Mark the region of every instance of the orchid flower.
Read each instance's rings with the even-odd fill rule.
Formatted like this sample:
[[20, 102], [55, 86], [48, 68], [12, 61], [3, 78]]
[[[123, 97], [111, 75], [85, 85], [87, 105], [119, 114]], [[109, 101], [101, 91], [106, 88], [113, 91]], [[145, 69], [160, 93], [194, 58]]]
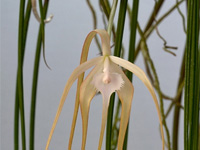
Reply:
[[[38, 22], [41, 23], [41, 17], [40, 19], [36, 6], [37, 8], [37, 5], [36, 0], [31, 0], [32, 6], [32, 10], [35, 17]], [[48, 23], [52, 20], [53, 16], [52, 13], [48, 18], [44, 20], [44, 23]]]
[[[164, 138], [162, 122], [160, 111], [156, 96], [152, 86], [150, 82], [143, 71], [138, 67], [130, 62], [118, 57], [111, 56], [110, 43], [110, 38], [108, 34], [105, 30], [97, 29], [90, 32], [87, 37], [83, 46], [81, 58], [81, 64], [74, 70], [66, 84], [57, 112], [47, 143], [46, 150], [48, 150], [49, 144], [53, 133], [64, 103], [70, 89], [74, 81], [78, 78], [77, 95], [75, 105], [74, 116], [72, 124], [71, 133], [69, 141], [68, 149], [71, 150], [72, 141], [75, 127], [76, 121], [79, 105], [80, 105], [82, 120], [82, 150], [85, 150], [88, 123], [89, 111], [91, 101], [97, 92], [99, 92], [102, 94], [103, 102], [102, 121], [99, 142], [98, 150], [101, 150], [104, 132], [105, 128], [110, 97], [113, 92], [117, 93], [121, 102], [122, 106], [120, 126], [118, 142], [118, 150], [122, 150], [123, 144], [124, 139], [127, 126], [129, 119], [134, 89], [132, 84], [126, 76], [120, 67], [120, 66], [130, 71], [136, 75], [146, 86], [150, 92], [153, 98], [158, 113], [162, 138], [163, 146], [162, 150], [164, 150]], [[87, 61], [88, 53], [91, 41], [96, 34], [100, 35], [101, 39], [102, 47], [102, 52], [103, 56], [100, 56]], [[94, 67], [84, 80], [84, 72], [94, 66]]]

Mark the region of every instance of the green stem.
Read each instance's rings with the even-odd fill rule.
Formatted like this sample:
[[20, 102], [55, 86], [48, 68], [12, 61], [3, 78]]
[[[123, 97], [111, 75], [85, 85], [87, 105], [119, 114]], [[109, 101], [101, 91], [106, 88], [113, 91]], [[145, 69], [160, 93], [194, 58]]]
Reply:
[[[179, 6], [177, 6], [177, 9], [182, 19], [183, 29], [186, 34], [187, 30], [186, 32], [185, 18], [182, 12], [181, 13], [181, 8], [180, 10]], [[176, 4], [177, 3], [180, 1], [176, 0]]]
[[[117, 33], [115, 44], [114, 55], [120, 57], [122, 45], [123, 32], [125, 20], [126, 11], [127, 7], [127, 0], [121, 0], [120, 5], [119, 15], [118, 18]], [[112, 123], [114, 104], [114, 100], [115, 98], [114, 93], [111, 97], [111, 98], [108, 111], [107, 127], [106, 134], [106, 150], [111, 150], [111, 142], [112, 138], [111, 140], [112, 130]]]
[[111, 95], [110, 102], [108, 110], [107, 121], [106, 136], [106, 150], [111, 150], [112, 133], [112, 122], [113, 118], [114, 106], [115, 95], [114, 93]]
[[[44, 13], [43, 9], [43, 5], [42, 0], [39, 0], [40, 15], [41, 17], [41, 24], [40, 22], [41, 28], [42, 39], [43, 51], [43, 58], [44, 62], [48, 69], [49, 67], [50, 71], [51, 69], [48, 64], [46, 60], [45, 53], [45, 25], [44, 21], [46, 17], [45, 17], [43, 13]], [[45, 2], [48, 1], [50, 0], [45, 0]]]
[[186, 50], [185, 71], [185, 77], [186, 75], [185, 84], [185, 102], [184, 107], [185, 105], [184, 114], [184, 149], [187, 150], [197, 150], [198, 148], [198, 133], [199, 127], [198, 129], [199, 121], [199, 101], [200, 99], [199, 95], [200, 87], [199, 82], [200, 78], [199, 73], [200, 73], [199, 58], [198, 44], [199, 34], [199, 21], [200, 23], [199, 14], [200, 7], [199, 4], [199, 0], [188, 0], [188, 8], [187, 31]]
[[[19, 139], [18, 141], [19, 134], [19, 130], [18, 132], [19, 128], [19, 101], [18, 84], [19, 84], [18, 81], [18, 74], [17, 72], [16, 88], [15, 105], [14, 123], [14, 149], [17, 150], [19, 149]], [[31, 0], [29, 0], [27, 6], [24, 22], [23, 34], [23, 38], [22, 42], [23, 44], [21, 45], [22, 47], [21, 57], [22, 61], [22, 66], [23, 64], [24, 56], [26, 41], [27, 37], [27, 33], [28, 29], [30, 16], [31, 8]]]
[[115, 14], [118, 1], [119, 0], [114, 0], [112, 6], [111, 12], [109, 18], [108, 26], [107, 31], [110, 36], [111, 36], [111, 31], [113, 26], [113, 22]]
[[18, 83], [16, 79], [16, 87], [15, 100], [15, 104], [14, 119], [14, 150], [18, 150], [19, 148], [19, 101], [18, 90], [18, 86], [17, 88]]
[[[149, 20], [148, 20], [144, 30], [144, 33], [148, 32], [147, 31], [152, 25], [154, 21], [155, 16], [156, 17], [160, 10], [165, 0], [160, 0], [156, 3], [155, 4], [154, 8], [150, 16]], [[140, 39], [138, 44], [136, 48], [135, 61], [137, 57], [138, 55], [138, 51], [139, 53], [140, 47], [141, 39]]]
[[[31, 105], [30, 122], [30, 144], [29, 146], [30, 150], [34, 150], [34, 143], [35, 131], [34, 133], [35, 125], [35, 121], [36, 105], [37, 89], [38, 78], [39, 70], [39, 65], [41, 52], [42, 38], [42, 25], [40, 25], [40, 29], [39, 30], [37, 43], [35, 57], [34, 69], [33, 73], [32, 90]], [[44, 17], [46, 17], [49, 1], [50, 0], [46, 0], [44, 3], [44, 7], [43, 12]]]
[[[92, 14], [93, 20], [93, 29], [97, 29], [97, 20], [96, 13], [90, 1], [91, 0], [86, 0], [87, 3], [89, 8], [90, 8]], [[99, 41], [96, 35], [95, 37], [95, 41], [97, 45], [99, 51], [101, 54], [101, 46]]]
[[[179, 128], [180, 108], [179, 106], [175, 105], [174, 111], [173, 124], [172, 140], [172, 146], [173, 150], [178, 150], [178, 140]], [[184, 82], [185, 76], [185, 53], [182, 60], [181, 70], [180, 71], [180, 75], [178, 83], [177, 91], [177, 93], [179, 89], [182, 84], [183, 80]], [[181, 95], [180, 93], [176, 100], [179, 104], [181, 104], [182, 96], [182, 91], [184, 90], [181, 90]]]
[[166, 119], [165, 121], [164, 106], [163, 99], [162, 95], [159, 81], [154, 64], [150, 56], [147, 44], [146, 45], [146, 40], [144, 34], [139, 25], [138, 23], [138, 30], [140, 35], [143, 42], [142, 45], [142, 49], [141, 47], [143, 54], [144, 58], [148, 61], [151, 67], [153, 75], [154, 75], [154, 78], [155, 82], [154, 80], [155, 87], [159, 97], [160, 105], [160, 110], [161, 112], [163, 125], [166, 132], [167, 142], [168, 149], [171, 150], [171, 146], [170, 137], [169, 130], [167, 126]]
[[[153, 22], [151, 22], [151, 26], [148, 26], [148, 28], [145, 28], [144, 34], [146, 39], [147, 39], [160, 23], [170, 14], [185, 0], [182, 0], [180, 1], [173, 6], [163, 15], [156, 21], [158, 22], [154, 24], [156, 25], [152, 25]], [[138, 43], [138, 45], [136, 49], [135, 56], [135, 61], [139, 53], [140, 49], [140, 47], [142, 39], [140, 39]], [[157, 14], [158, 13], [155, 13], [154, 18], [156, 18]], [[157, 4], [160, 2], [156, 3]]]
[[[26, 40], [29, 23], [31, 8], [31, 0], [28, 1], [30, 2], [28, 2], [26, 11], [25, 18], [23, 22], [24, 22], [24, 26], [19, 28], [22, 28], [20, 32], [23, 30], [23, 31], [24, 32], [20, 34], [21, 39], [22, 38], [24, 39], [20, 42], [18, 43], [22, 43], [20, 47], [22, 48], [20, 49], [22, 49], [20, 53], [21, 53], [20, 60], [21, 58], [21, 64], [23, 68], [24, 53], [25, 51]], [[18, 78], [18, 74], [17, 72], [16, 91], [15, 103], [15, 107], [14, 126], [15, 124], [14, 131], [14, 140], [15, 150], [18, 150], [19, 148], [18, 137], [19, 135], [18, 136], [19, 130], [18, 132], [19, 128], [18, 129], [19, 121], [19, 100], [18, 85], [19, 85], [18, 80], [19, 76]], [[23, 33], [23, 36], [24, 37], [21, 37], [22, 35]], [[23, 15], [19, 16], [22, 17], [22, 16]], [[26, 132], [24, 131], [23, 131], [24, 133]]]
[[[134, 0], [133, 3], [132, 7], [131, 22], [130, 40], [129, 43], [129, 50], [128, 61], [132, 62], [132, 63], [134, 62], [135, 50], [136, 36], [137, 22], [138, 14], [139, 4], [139, 0]], [[126, 150], [127, 149], [128, 137], [128, 130], [129, 124], [128, 124], [125, 137], [124, 141], [123, 150]], [[128, 71], [127, 74], [128, 79], [132, 82], [132, 72]]]
[[17, 80], [17, 90], [18, 90], [16, 95], [18, 95], [19, 108], [21, 121], [21, 126], [22, 144], [22, 149], [25, 150], [26, 148], [26, 144], [25, 129], [25, 125], [24, 108], [24, 104], [23, 87], [23, 58], [24, 48], [23, 43], [24, 25], [24, 16], [25, 0], [21, 0], [20, 3], [19, 21], [18, 39], [18, 63]]

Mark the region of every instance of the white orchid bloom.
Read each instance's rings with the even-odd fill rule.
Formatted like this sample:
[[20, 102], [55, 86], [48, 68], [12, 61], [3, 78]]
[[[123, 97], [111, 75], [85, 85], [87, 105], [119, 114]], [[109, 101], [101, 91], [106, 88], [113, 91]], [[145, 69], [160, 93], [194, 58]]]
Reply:
[[[37, 7], [37, 5], [36, 0], [31, 0], [32, 8], [33, 13], [36, 19], [40, 24], [41, 22], [41, 17], [40, 19], [39, 14], [36, 7]], [[51, 13], [50, 15], [46, 20], [45, 18], [44, 23], [48, 23], [53, 19], [53, 15]]]
[[[138, 77], [146, 86], [150, 92], [153, 98], [158, 113], [162, 138], [163, 143], [162, 148], [164, 150], [164, 137], [162, 121], [160, 113], [159, 107], [155, 93], [152, 86], [150, 82], [143, 71], [138, 67], [130, 62], [115, 56], [111, 56], [110, 43], [110, 38], [107, 32], [104, 30], [97, 29], [89, 33], [85, 41], [82, 52], [81, 60], [81, 64], [74, 70], [67, 83], [64, 90], [58, 109], [51, 131], [49, 137], [47, 144], [46, 149], [47, 150], [54, 130], [63, 106], [64, 102], [73, 83], [79, 77], [78, 83], [77, 92], [74, 115], [68, 149], [71, 150], [71, 148], [74, 131], [79, 104], [80, 103], [81, 112], [82, 118], [82, 150], [85, 150], [88, 123], [88, 119], [90, 103], [93, 98], [98, 91], [102, 94], [103, 100], [102, 122], [99, 143], [98, 150], [101, 150], [104, 132], [106, 123], [107, 115], [108, 108], [111, 94], [116, 91], [118, 95], [122, 105], [121, 117], [119, 134], [118, 143], [118, 150], [122, 150], [123, 146], [124, 138], [130, 114], [131, 106], [133, 95], [134, 89], [132, 84], [126, 76], [120, 67], [120, 66], [130, 71]], [[93, 38], [96, 34], [100, 34], [102, 45], [102, 51], [103, 55], [93, 59], [87, 61], [87, 58], [90, 44]], [[84, 80], [84, 72], [94, 66], [94, 67], [87, 77]]]

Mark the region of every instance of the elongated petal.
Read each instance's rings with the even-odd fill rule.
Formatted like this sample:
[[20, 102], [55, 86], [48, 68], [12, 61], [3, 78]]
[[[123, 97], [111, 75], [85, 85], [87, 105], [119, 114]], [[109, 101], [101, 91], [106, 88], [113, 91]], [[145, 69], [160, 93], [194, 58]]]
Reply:
[[[111, 55], [110, 54], [110, 40], [109, 36], [105, 30], [99, 29], [97, 29], [89, 33], [85, 40], [82, 50], [81, 58], [80, 60], [80, 64], [81, 64], [87, 61], [89, 49], [91, 42], [95, 35], [98, 34], [101, 38], [101, 42], [103, 54]], [[83, 81], [84, 75], [84, 73], [79, 76], [77, 84], [77, 88], [76, 99], [74, 109], [73, 120], [72, 122], [70, 135], [68, 149], [71, 150], [72, 143], [76, 121], [78, 112], [79, 104], [80, 91], [80, 87]]]
[[101, 29], [97, 29], [92, 31], [87, 35], [87, 37], [86, 38], [83, 46], [82, 51], [81, 59], [83, 60], [87, 60], [88, 52], [91, 42], [95, 35], [98, 34], [100, 36], [101, 40], [101, 44], [103, 55], [109, 55], [111, 54], [110, 45], [110, 38], [106, 30]]
[[118, 139], [118, 150], [122, 150], [123, 146], [124, 139], [130, 115], [132, 101], [133, 99], [134, 88], [132, 84], [124, 73], [120, 67], [112, 62], [111, 63], [111, 72], [115, 72], [121, 75], [124, 81], [124, 85], [119, 89], [121, 90], [117, 90], [117, 93], [121, 102], [122, 106], [121, 117], [120, 123], [120, 127]]
[[83, 82], [80, 88], [80, 104], [82, 119], [82, 150], [86, 149], [85, 148], [87, 135], [88, 119], [89, 113], [90, 103], [92, 99], [95, 95], [96, 93], [96, 89], [92, 83], [91, 83], [95, 74], [101, 72], [103, 67], [102, 63], [99, 64], [95, 66], [95, 67], [89, 74]]
[[48, 149], [51, 139], [52, 136], [57, 123], [59, 117], [63, 106], [66, 98], [71, 87], [73, 83], [78, 77], [81, 73], [85, 72], [86, 70], [99, 63], [103, 58], [104, 57], [99, 57], [92, 59], [82, 64], [75, 69], [72, 73], [70, 77], [67, 82], [62, 95], [58, 108], [53, 124], [50, 132], [46, 147], [46, 150], [48, 150]]
[[163, 149], [164, 150], [164, 134], [163, 129], [162, 118], [160, 112], [159, 106], [156, 95], [150, 82], [145, 74], [143, 70], [142, 70], [137, 66], [133, 64], [128, 61], [125, 60], [118, 57], [112, 56], [110, 56], [111, 60], [115, 63], [127, 69], [136, 75], [146, 86], [150, 92], [153, 98], [157, 111], [159, 117], [161, 132], [162, 137]]
[[[32, 9], [35, 17], [40, 24], [41, 22], [41, 17], [40, 19], [36, 6], [37, 8], [36, 0], [31, 0], [32, 4]], [[48, 18], [44, 20], [44, 23], [48, 23], [52, 20], [53, 16], [52, 13]]]
[[100, 136], [98, 149], [101, 150], [102, 143], [103, 139], [104, 132], [105, 130], [105, 126], [107, 118], [107, 113], [111, 94], [116, 91], [121, 89], [124, 83], [124, 81], [121, 75], [121, 72], [113, 68], [114, 67], [116, 66], [120, 71], [120, 68], [113, 63], [109, 60], [109, 57], [106, 57], [103, 66], [103, 72], [95, 75], [92, 82], [96, 89], [101, 92], [103, 99], [103, 103], [102, 118], [102, 122]]

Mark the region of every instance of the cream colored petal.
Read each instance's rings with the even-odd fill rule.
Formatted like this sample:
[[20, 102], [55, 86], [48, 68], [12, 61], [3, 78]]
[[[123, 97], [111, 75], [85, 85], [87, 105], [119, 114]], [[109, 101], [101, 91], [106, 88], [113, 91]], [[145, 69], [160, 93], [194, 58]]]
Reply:
[[143, 70], [142, 70], [137, 66], [133, 64], [128, 61], [125, 60], [118, 57], [112, 56], [110, 56], [110, 59], [115, 63], [127, 69], [136, 75], [146, 86], [150, 92], [153, 98], [157, 111], [159, 118], [161, 130], [162, 140], [162, 142], [163, 146], [162, 144], [163, 150], [164, 150], [164, 135], [163, 128], [162, 119], [160, 111], [159, 106], [156, 95], [152, 86], [150, 82], [145, 74]]
[[89, 74], [83, 82], [80, 88], [80, 104], [82, 119], [82, 150], [86, 150], [85, 149], [87, 134], [88, 121], [89, 113], [90, 103], [92, 99], [95, 95], [96, 93], [96, 89], [93, 84], [91, 84], [92, 81], [95, 74], [101, 72], [103, 67], [103, 64], [101, 63], [96, 66], [95, 67]]
[[[104, 55], [110, 55], [110, 39], [108, 35], [107, 31], [101, 29], [97, 29], [89, 33], [85, 40], [82, 50], [81, 58], [80, 63], [81, 64], [87, 61], [88, 54], [90, 45], [92, 40], [96, 34], [99, 34], [101, 39], [102, 51]], [[84, 75], [84, 73], [79, 76], [77, 84], [77, 88], [76, 99], [74, 109], [73, 119], [71, 127], [70, 137], [69, 141], [68, 150], [71, 150], [72, 142], [75, 128], [78, 111], [79, 106], [80, 88], [80, 87], [83, 81]]]
[[87, 60], [88, 53], [91, 42], [95, 35], [97, 34], [99, 35], [101, 39], [101, 43], [102, 51], [103, 55], [109, 55], [111, 54], [110, 45], [110, 38], [106, 30], [101, 29], [97, 29], [92, 31], [91, 31], [87, 36], [84, 43], [82, 50], [82, 54], [81, 57], [82, 61], [80, 62], [83, 62], [83, 60]]
[[103, 81], [104, 73], [101, 73], [94, 76], [93, 81], [94, 86], [98, 89], [97, 90], [101, 92], [103, 99], [103, 103], [102, 118], [102, 122], [100, 136], [98, 149], [101, 150], [101, 149], [103, 138], [105, 127], [106, 122], [107, 118], [107, 113], [110, 100], [110, 98], [111, 94], [117, 90], [119, 90], [124, 82], [120, 74], [114, 73], [112, 73], [108, 76], [110, 76], [111, 82], [107, 84], [103, 83]]
[[102, 94], [103, 101], [102, 108], [102, 119], [101, 128], [99, 141], [98, 150], [101, 150], [103, 140], [105, 128], [106, 123], [107, 119], [108, 105], [109, 107], [110, 98], [111, 94], [109, 95], [104, 95]]
[[124, 81], [124, 85], [119, 89], [121, 90], [117, 90], [117, 93], [121, 102], [122, 106], [121, 117], [120, 123], [120, 127], [118, 139], [118, 150], [122, 150], [123, 146], [124, 139], [130, 115], [132, 101], [133, 99], [134, 88], [132, 84], [124, 73], [120, 67], [112, 62], [111, 64], [112, 66], [112, 72], [115, 72], [121, 75]]
[[[109, 60], [109, 57], [106, 57], [104, 63], [104, 65], [103, 72], [95, 75], [92, 82], [97, 89], [97, 90], [101, 92], [103, 99], [103, 103], [102, 118], [102, 122], [100, 136], [98, 149], [101, 150], [102, 143], [104, 134], [107, 117], [108, 108], [110, 100], [110, 97], [112, 93], [118, 90], [122, 90], [120, 89], [123, 88], [124, 84], [124, 79], [123, 81], [122, 74], [125, 78], [125, 80], [127, 79], [119, 67], [113, 63]], [[132, 84], [131, 85], [132, 87]]]
[[72, 73], [70, 77], [67, 82], [62, 95], [58, 108], [53, 124], [50, 132], [46, 147], [46, 150], [48, 150], [48, 149], [51, 139], [52, 136], [57, 123], [59, 117], [63, 106], [66, 98], [71, 87], [73, 83], [78, 77], [80, 74], [84, 72], [88, 69], [97, 64], [101, 61], [102, 61], [103, 57], [98, 57], [93, 59], [92, 59], [82, 64], [75, 69]]
[[107, 119], [107, 113], [110, 100], [110, 97], [113, 92], [115, 92], [116, 88], [117, 87], [121, 88], [121, 84], [123, 81], [120, 75], [118, 74], [112, 74], [110, 75], [111, 81], [110, 83], [106, 84], [102, 82], [104, 75], [104, 73], [100, 73], [96, 75], [95, 75], [92, 82], [94, 87], [96, 87], [98, 91], [102, 94], [103, 101], [102, 110], [102, 117], [101, 130], [100, 134], [98, 150], [101, 150], [102, 143], [105, 129], [105, 127]]
[[[34, 14], [35, 17], [40, 24], [41, 22], [41, 17], [40, 19], [36, 6], [37, 8], [36, 0], [31, 0], [32, 4], [32, 10]], [[53, 16], [52, 13], [48, 18], [44, 20], [44, 23], [48, 23], [52, 20]]]

